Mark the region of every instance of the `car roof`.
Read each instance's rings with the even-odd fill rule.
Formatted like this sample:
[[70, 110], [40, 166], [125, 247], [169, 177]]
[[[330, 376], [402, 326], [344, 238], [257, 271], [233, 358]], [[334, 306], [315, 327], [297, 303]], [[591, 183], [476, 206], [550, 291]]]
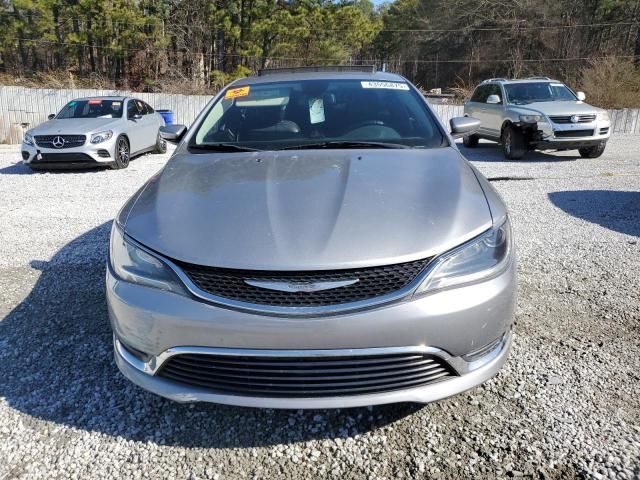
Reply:
[[516, 79], [494, 78], [485, 80], [480, 84], [495, 83], [507, 84], [530, 83], [550, 82], [559, 83], [563, 83], [558, 80], [547, 77], [528, 77], [530, 78]]
[[92, 96], [84, 97], [73, 99], [73, 101], [81, 101], [95, 99], [112, 100], [116, 100], [123, 101], [132, 97], [120, 96], [103, 96], [95, 95], [97, 96]]
[[259, 75], [243, 78], [235, 81], [232, 85], [251, 85], [276, 82], [304, 80], [359, 80], [382, 81], [408, 82], [405, 78], [397, 74], [386, 72], [346, 71], [295, 71], [275, 71], [272, 73], [268, 71], [264, 71]]

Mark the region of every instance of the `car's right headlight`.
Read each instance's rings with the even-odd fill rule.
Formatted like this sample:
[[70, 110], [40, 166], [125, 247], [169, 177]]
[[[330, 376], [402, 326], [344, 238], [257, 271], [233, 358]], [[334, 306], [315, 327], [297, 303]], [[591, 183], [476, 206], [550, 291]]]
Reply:
[[23, 143], [27, 144], [28, 145], [35, 146], [35, 144], [33, 136], [30, 132], [26, 132], [24, 136]]
[[535, 123], [540, 122], [544, 120], [544, 117], [541, 115], [536, 115], [526, 114], [524, 115], [520, 115], [519, 117], [521, 122], [526, 123]]
[[107, 131], [106, 131], [95, 133], [91, 135], [90, 143], [94, 144], [101, 143], [108, 140], [112, 138], [113, 134], [113, 131], [109, 130]]
[[138, 246], [124, 235], [120, 225], [114, 220], [111, 233], [109, 256], [112, 269], [117, 276], [126, 281], [183, 295], [189, 295], [185, 288], [173, 270], [161, 260]]
[[490, 279], [502, 273], [509, 267], [513, 253], [511, 225], [507, 218], [501, 225], [494, 227], [472, 240], [436, 258], [423, 282], [416, 291], [418, 295], [436, 290], [473, 283]]

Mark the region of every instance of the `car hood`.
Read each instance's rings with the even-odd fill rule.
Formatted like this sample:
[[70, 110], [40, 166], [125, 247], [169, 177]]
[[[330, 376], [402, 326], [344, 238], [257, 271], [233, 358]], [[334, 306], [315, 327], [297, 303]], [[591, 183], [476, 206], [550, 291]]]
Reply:
[[75, 134], [84, 134], [94, 132], [114, 126], [121, 119], [115, 118], [71, 118], [67, 119], [55, 119], [47, 121], [33, 129], [29, 132], [35, 135]]
[[550, 102], [536, 102], [524, 105], [515, 105], [513, 107], [525, 114], [530, 113], [542, 113], [546, 115], [567, 115], [591, 113], [591, 114], [599, 112], [603, 110], [580, 101], [552, 101]]
[[471, 168], [454, 147], [435, 149], [303, 151], [176, 155], [123, 210], [121, 220], [127, 234], [141, 243], [170, 258], [195, 264], [240, 269], [290, 270], [334, 269], [389, 264], [429, 257], [447, 250], [477, 235], [491, 226], [492, 220], [486, 198]]

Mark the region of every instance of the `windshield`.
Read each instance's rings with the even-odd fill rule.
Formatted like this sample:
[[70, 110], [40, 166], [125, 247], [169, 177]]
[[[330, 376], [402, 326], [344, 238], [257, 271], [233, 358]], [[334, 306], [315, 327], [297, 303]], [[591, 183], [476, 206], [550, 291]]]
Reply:
[[526, 82], [528, 83], [508, 84], [504, 85], [508, 103], [520, 105], [538, 102], [567, 101], [576, 101], [577, 97], [573, 93], [567, 86], [561, 83], [545, 82]]
[[421, 96], [403, 82], [347, 80], [304, 80], [231, 87], [210, 109], [191, 140], [190, 147], [197, 150], [224, 146], [228, 149], [243, 149], [276, 150], [300, 147], [337, 148], [405, 148], [409, 147], [432, 148], [446, 145], [446, 140]]
[[118, 118], [122, 117], [122, 100], [88, 99], [90, 100], [75, 100], [68, 103], [60, 112], [55, 119], [82, 118]]

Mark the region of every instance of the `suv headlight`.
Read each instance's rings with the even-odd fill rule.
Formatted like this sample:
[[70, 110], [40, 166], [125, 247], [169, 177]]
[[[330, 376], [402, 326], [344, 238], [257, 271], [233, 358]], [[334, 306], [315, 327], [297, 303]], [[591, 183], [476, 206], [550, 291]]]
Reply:
[[610, 121], [610, 117], [608, 112], [607, 111], [597, 112], [597, 120], [600, 121], [605, 121], [609, 122]]
[[28, 145], [35, 146], [33, 135], [30, 132], [26, 132], [24, 136], [23, 143], [24, 143]]
[[93, 134], [92, 133], [90, 141], [92, 144], [96, 144], [101, 143], [108, 140], [112, 138], [113, 134], [114, 133], [111, 130], [105, 131]]
[[535, 123], [540, 122], [544, 120], [544, 117], [541, 115], [530, 115], [526, 114], [528, 115], [520, 115], [519, 117], [521, 122], [526, 123]]
[[158, 258], [139, 247], [125, 236], [120, 226], [114, 221], [111, 232], [109, 256], [111, 266], [116, 275], [125, 281], [189, 296], [187, 291], [171, 268]]
[[416, 295], [431, 291], [483, 281], [503, 273], [508, 267], [511, 261], [512, 253], [512, 236], [510, 223], [508, 219], [501, 225], [491, 229], [472, 240], [442, 255], [436, 259], [424, 281], [416, 291]]

